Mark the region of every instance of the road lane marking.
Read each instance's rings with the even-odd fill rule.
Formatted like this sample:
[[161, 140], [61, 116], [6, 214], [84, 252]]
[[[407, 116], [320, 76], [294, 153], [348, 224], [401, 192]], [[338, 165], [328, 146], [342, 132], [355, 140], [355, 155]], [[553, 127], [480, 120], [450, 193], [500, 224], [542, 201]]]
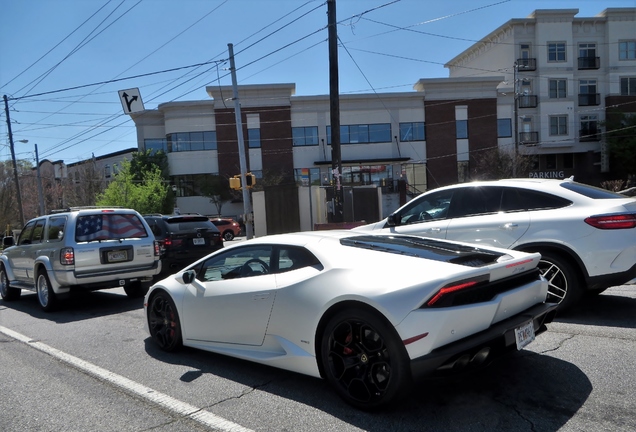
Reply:
[[179, 416], [186, 417], [196, 422], [223, 432], [253, 432], [252, 430], [215, 415], [205, 410], [183, 402], [117, 374], [49, 346], [0, 325], [0, 332], [10, 337], [26, 344], [94, 377], [112, 384], [147, 401], [160, 406]]

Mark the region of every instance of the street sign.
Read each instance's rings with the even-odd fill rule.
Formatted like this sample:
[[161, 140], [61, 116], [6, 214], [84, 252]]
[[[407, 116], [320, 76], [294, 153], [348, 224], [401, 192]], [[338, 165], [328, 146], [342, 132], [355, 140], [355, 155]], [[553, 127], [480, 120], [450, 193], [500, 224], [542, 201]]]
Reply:
[[132, 88], [134, 89], [120, 90], [119, 95], [122, 105], [125, 114], [129, 114], [139, 112], [144, 110], [143, 102], [138, 88]]

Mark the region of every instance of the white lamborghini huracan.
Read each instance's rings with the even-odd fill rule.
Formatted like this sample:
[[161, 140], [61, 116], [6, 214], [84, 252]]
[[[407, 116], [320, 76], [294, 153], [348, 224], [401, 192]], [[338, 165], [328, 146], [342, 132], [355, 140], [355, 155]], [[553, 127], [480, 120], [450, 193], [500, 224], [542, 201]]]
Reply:
[[144, 299], [149, 335], [163, 350], [172, 351], [184, 345], [327, 379], [344, 400], [360, 409], [370, 409], [396, 401], [416, 378], [485, 364], [502, 353], [524, 347], [543, 331], [554, 316], [557, 304], [545, 303], [548, 285], [536, 267], [541, 255], [413, 236], [359, 233], [352, 231], [318, 231], [268, 236], [237, 243], [215, 252], [152, 286]]

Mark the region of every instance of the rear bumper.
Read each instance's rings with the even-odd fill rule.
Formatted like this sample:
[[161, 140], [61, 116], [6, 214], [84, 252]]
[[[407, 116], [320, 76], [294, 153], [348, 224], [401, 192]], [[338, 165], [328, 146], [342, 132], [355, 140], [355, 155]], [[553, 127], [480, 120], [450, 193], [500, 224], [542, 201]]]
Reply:
[[[543, 303], [534, 306], [512, 317], [493, 325], [488, 329], [460, 340], [436, 349], [426, 355], [411, 360], [411, 371], [414, 379], [446, 373], [465, 367], [482, 365], [509, 351], [516, 350], [515, 328], [532, 320], [536, 336], [547, 330], [546, 324], [552, 321], [556, 312], [557, 304], [549, 303]], [[487, 356], [482, 355], [487, 351]]]

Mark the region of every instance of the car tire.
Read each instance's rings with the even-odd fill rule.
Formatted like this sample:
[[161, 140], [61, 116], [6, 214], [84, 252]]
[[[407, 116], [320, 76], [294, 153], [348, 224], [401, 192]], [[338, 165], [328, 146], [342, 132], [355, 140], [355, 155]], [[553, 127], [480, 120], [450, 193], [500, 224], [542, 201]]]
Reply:
[[53, 290], [51, 286], [50, 280], [46, 271], [42, 270], [37, 273], [36, 279], [36, 290], [38, 301], [40, 305], [43, 310], [48, 312], [52, 311], [56, 308], [57, 304], [57, 297]]
[[175, 303], [169, 295], [163, 291], [159, 291], [151, 297], [148, 306], [147, 313], [147, 317], [150, 333], [152, 338], [163, 351], [172, 352], [178, 350], [182, 345], [182, 336], [179, 318]]
[[148, 283], [143, 283], [140, 281], [135, 281], [124, 286], [124, 290], [126, 294], [129, 298], [140, 298], [145, 296], [148, 291], [150, 287]]
[[234, 239], [234, 234], [232, 231], [228, 230], [223, 233], [223, 237], [225, 241], [230, 241]]
[[542, 256], [538, 264], [541, 274], [545, 277], [549, 284], [546, 302], [559, 303], [557, 311], [564, 312], [570, 310], [574, 305], [578, 303], [582, 296], [583, 290], [579, 276], [572, 264], [561, 256], [552, 252], [541, 252]]
[[410, 367], [406, 350], [394, 328], [376, 313], [362, 309], [349, 309], [338, 312], [328, 321], [322, 333], [321, 344], [321, 359], [325, 377], [342, 399], [354, 407], [365, 410], [369, 410], [394, 403], [407, 393], [411, 380]]
[[0, 295], [4, 301], [11, 301], [19, 299], [21, 295], [21, 289], [17, 288], [10, 287], [8, 277], [4, 265], [0, 265]]

